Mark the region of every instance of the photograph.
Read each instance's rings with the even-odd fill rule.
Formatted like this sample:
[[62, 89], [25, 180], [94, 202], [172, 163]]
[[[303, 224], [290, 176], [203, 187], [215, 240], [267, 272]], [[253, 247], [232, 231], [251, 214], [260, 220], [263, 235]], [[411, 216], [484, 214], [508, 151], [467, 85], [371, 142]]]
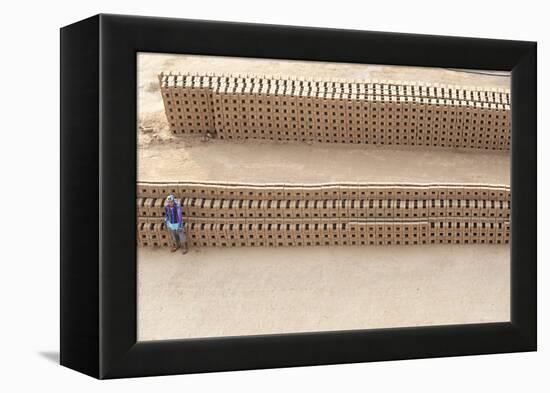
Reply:
[[[550, 350], [541, 345], [550, 330], [543, 311], [550, 298], [541, 268], [550, 253], [548, 188], [543, 180], [550, 163], [545, 147], [543, 92], [550, 92], [550, 78], [542, 78], [550, 53], [541, 49], [550, 36], [544, 4], [461, 1], [449, 9], [438, 2], [286, 2], [218, 1], [200, 2], [125, 0], [56, 4], [31, 0], [5, 3], [3, 80], [2, 189], [4, 196], [2, 337], [7, 338], [0, 392], [39, 392], [50, 386], [67, 393], [116, 392], [312, 393], [370, 391], [445, 393], [547, 391]], [[39, 230], [31, 243], [29, 227]]]
[[139, 52], [136, 56], [137, 130], [136, 236], [137, 240], [137, 341], [145, 341], [489, 323], [510, 321], [511, 100], [511, 72], [483, 70]]

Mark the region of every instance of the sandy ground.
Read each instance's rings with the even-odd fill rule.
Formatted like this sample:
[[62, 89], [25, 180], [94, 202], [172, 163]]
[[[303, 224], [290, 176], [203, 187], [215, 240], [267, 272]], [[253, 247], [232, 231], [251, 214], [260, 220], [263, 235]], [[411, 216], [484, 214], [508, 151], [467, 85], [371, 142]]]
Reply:
[[[421, 246], [275, 248], [193, 249], [186, 256], [170, 254], [168, 250], [138, 249], [138, 338], [142, 340], [334, 330], [502, 321], [509, 321], [509, 246], [431, 245]], [[260, 60], [200, 56], [140, 54], [138, 58], [138, 181], [172, 181], [201, 180], [214, 181], [307, 183], [339, 181], [467, 182], [509, 184], [509, 154], [421, 148], [407, 149], [360, 146], [246, 141], [229, 143], [215, 140], [204, 142], [199, 138], [174, 136], [169, 133], [158, 85], [157, 74], [161, 71], [182, 71], [339, 78], [369, 80], [381, 79], [481, 86], [488, 88], [509, 88], [510, 79], [508, 74], [487, 75], [449, 70], [425, 68]]]
[[508, 246], [466, 245], [418, 246], [237, 248], [230, 249], [214, 248], [192, 249], [187, 255], [173, 254], [164, 249], [139, 249], [138, 340], [173, 339], [199, 337], [265, 334], [333, 330], [508, 321], [510, 317], [508, 300], [510, 295], [509, 251]]
[[213, 140], [205, 142], [195, 139], [173, 144], [154, 144], [138, 151], [138, 178], [143, 181], [220, 181], [304, 183], [348, 181], [375, 182], [454, 182], [504, 184], [510, 184], [510, 154], [493, 152], [484, 153], [438, 149], [427, 149], [385, 148], [373, 146], [336, 145], [295, 143], [280, 143], [269, 141], [226, 142]]

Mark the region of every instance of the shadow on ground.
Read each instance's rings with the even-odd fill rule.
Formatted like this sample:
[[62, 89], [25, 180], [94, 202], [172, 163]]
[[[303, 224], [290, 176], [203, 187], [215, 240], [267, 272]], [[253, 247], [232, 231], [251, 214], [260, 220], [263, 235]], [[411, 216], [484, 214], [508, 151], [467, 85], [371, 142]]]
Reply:
[[38, 352], [39, 355], [49, 361], [59, 364], [60, 360], [60, 358], [59, 351], [42, 351]]

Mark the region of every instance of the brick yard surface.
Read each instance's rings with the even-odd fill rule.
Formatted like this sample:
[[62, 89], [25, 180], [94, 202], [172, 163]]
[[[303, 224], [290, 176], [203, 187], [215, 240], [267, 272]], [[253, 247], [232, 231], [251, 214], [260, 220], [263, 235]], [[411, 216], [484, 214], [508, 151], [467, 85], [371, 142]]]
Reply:
[[138, 295], [138, 340], [145, 340], [337, 330], [505, 321], [509, 320], [509, 247], [502, 245], [431, 245], [427, 246], [307, 247], [261, 248], [195, 248], [185, 255], [170, 253], [168, 249], [139, 248]]
[[[171, 254], [167, 248], [138, 248], [138, 339], [145, 340], [389, 327], [503, 321], [509, 320], [509, 245], [442, 245], [391, 246], [247, 247], [234, 248], [192, 247], [187, 255]], [[138, 181], [179, 181], [305, 183], [348, 182], [413, 182], [475, 183], [509, 185], [509, 153], [496, 151], [470, 151], [421, 147], [351, 145], [251, 140], [227, 142], [171, 134], [166, 119], [157, 76], [160, 71], [244, 73], [362, 79], [385, 79], [461, 85], [486, 88], [509, 89], [509, 78], [505, 75], [490, 76], [448, 70], [345, 64], [314, 63], [142, 54], [138, 58]]]

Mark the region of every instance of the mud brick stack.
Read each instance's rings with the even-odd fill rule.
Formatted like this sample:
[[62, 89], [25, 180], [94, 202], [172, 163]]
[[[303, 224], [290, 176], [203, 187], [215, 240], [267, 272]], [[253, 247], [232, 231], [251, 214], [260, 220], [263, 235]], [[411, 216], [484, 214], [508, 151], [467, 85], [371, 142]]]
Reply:
[[268, 76], [201, 75], [166, 73], [160, 73], [159, 80], [167, 118], [173, 134], [210, 134], [224, 140], [255, 139], [380, 145], [417, 146], [510, 151], [510, 95], [508, 90], [504, 90], [386, 81], [356, 81], [285, 78]]
[[231, 247], [254, 246], [379, 245], [456, 244], [504, 244], [509, 242], [510, 230], [510, 187], [501, 185], [457, 184], [372, 184], [358, 183], [288, 184], [197, 183], [191, 182], [168, 183], [138, 183], [137, 215], [138, 219], [137, 235], [139, 246], [170, 246], [170, 239], [164, 223], [165, 195], [173, 193], [181, 202], [187, 226], [187, 235], [191, 246], [214, 246]]
[[[167, 183], [139, 182], [137, 192], [137, 242], [143, 246], [167, 246], [171, 243], [163, 218], [166, 195], [172, 194], [179, 198], [185, 217], [190, 246], [207, 247], [355, 245], [484, 244], [504, 244], [510, 241], [510, 187], [503, 185], [457, 184], [335, 183], [313, 184], [260, 184], [180, 182]], [[244, 75], [204, 75], [160, 73], [159, 80], [167, 118], [173, 134], [211, 135], [224, 140], [263, 139], [267, 140], [399, 146], [418, 146], [505, 151], [510, 150], [510, 91], [387, 81], [355, 81], [308, 79]]]

